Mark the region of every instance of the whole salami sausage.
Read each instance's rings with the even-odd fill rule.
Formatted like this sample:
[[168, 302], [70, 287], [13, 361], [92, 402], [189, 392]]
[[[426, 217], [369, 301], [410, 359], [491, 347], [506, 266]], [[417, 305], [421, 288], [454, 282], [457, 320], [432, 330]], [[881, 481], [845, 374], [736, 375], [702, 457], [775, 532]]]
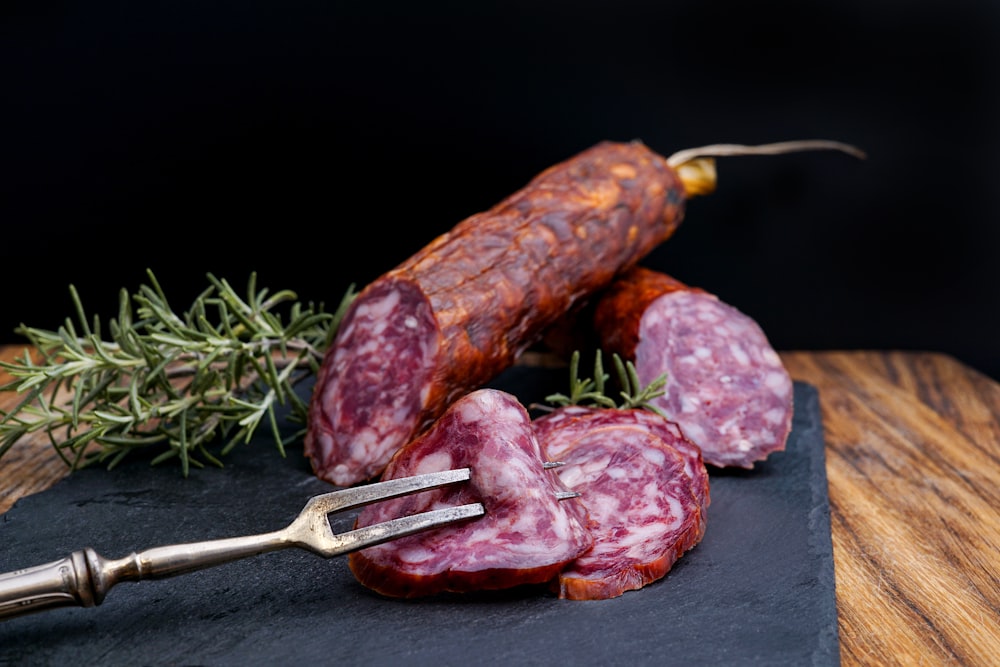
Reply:
[[684, 216], [685, 188], [668, 161], [639, 142], [604, 142], [542, 172], [521, 189], [487, 211], [473, 215], [364, 288], [349, 307], [318, 372], [310, 406], [305, 451], [318, 477], [346, 486], [378, 476], [398, 448], [428, 427], [458, 395], [483, 385], [511, 365], [526, 348], [538, 341], [545, 329], [671, 236]]
[[773, 452], [783, 450], [790, 432], [793, 409], [793, 383], [781, 360], [768, 341], [760, 326], [751, 318], [707, 291], [689, 286], [665, 274], [642, 267], [635, 267], [616, 280], [594, 303], [593, 323], [602, 349], [634, 362], [639, 379], [646, 384], [666, 373], [665, 394], [651, 402], [671, 420], [678, 423], [685, 434], [701, 448], [705, 462], [714, 466], [750, 468]]
[[349, 554], [349, 567], [360, 583], [388, 597], [415, 597], [439, 593], [502, 589], [525, 584], [544, 584], [554, 579], [563, 567], [593, 546], [589, 518], [579, 498], [559, 500], [556, 493], [569, 491], [552, 470], [544, 469], [542, 453], [527, 411], [513, 395], [490, 388], [473, 391], [457, 400], [427, 431], [398, 450], [384, 471], [383, 480], [462, 467], [471, 467], [471, 480], [464, 485], [435, 490], [369, 505], [360, 512], [355, 525], [359, 527], [405, 515], [446, 506], [482, 502], [487, 513], [472, 522], [442, 527]]
[[543, 450], [564, 464], [557, 469], [561, 481], [579, 494], [591, 517], [590, 530], [594, 540], [594, 547], [566, 566], [553, 586], [561, 599], [592, 600], [613, 598], [663, 578], [681, 556], [701, 541], [705, 531], [705, 515], [691, 478], [686, 471], [687, 463], [681, 452], [660, 438], [652, 429], [625, 421], [615, 424], [615, 414], [635, 411], [608, 410], [609, 417], [602, 426], [579, 432], [573, 425], [543, 429]]

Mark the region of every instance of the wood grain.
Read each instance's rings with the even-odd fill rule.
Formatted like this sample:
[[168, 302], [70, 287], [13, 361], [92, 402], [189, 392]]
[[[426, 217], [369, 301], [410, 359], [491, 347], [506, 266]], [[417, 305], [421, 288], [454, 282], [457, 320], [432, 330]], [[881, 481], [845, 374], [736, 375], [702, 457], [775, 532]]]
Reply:
[[[793, 352], [781, 354], [793, 377], [818, 387], [825, 435], [842, 665], [997, 665], [1000, 654], [1000, 385], [948, 356], [934, 353], [862, 351]], [[0, 514], [20, 497], [46, 489], [69, 472], [43, 436], [33, 436], [18, 443], [0, 459]], [[18, 402], [13, 393], [0, 393], [0, 409], [8, 410]], [[21, 349], [0, 346], [0, 359], [11, 360]], [[0, 384], [8, 379], [0, 370]]]
[[846, 665], [997, 665], [1000, 653], [1000, 385], [945, 355], [896, 352], [795, 352], [782, 355], [793, 377], [814, 384], [819, 390], [825, 435], [842, 663]]

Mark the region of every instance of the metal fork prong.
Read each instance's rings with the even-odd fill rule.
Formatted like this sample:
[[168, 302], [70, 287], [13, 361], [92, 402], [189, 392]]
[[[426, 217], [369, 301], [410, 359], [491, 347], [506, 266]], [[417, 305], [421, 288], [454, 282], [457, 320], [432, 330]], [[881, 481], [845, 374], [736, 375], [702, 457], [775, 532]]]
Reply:
[[[560, 501], [580, 497], [581, 493], [570, 491], [561, 491], [556, 493], [556, 498]], [[565, 465], [565, 462], [561, 461], [556, 461], [552, 462], [543, 462], [543, 469], [554, 469]]]
[[330, 513], [358, 507], [385, 500], [470, 480], [471, 468], [462, 468], [389, 480], [332, 492], [313, 497], [308, 503], [314, 511]]
[[372, 546], [430, 529], [485, 515], [485, 508], [480, 502], [419, 513], [374, 524], [335, 535], [333, 544], [329, 550], [324, 552], [323, 556], [336, 556]]

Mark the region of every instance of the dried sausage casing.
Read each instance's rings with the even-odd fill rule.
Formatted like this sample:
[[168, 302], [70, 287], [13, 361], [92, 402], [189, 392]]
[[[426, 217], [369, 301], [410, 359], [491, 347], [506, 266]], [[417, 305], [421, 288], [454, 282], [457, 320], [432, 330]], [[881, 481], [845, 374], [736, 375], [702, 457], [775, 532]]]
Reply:
[[349, 485], [378, 476], [395, 450], [424, 430], [460, 395], [485, 384], [511, 365], [525, 349], [539, 340], [543, 331], [671, 236], [683, 217], [685, 188], [665, 159], [639, 142], [603, 142], [539, 174], [521, 189], [487, 211], [469, 217], [362, 290], [351, 305], [320, 368], [311, 400], [305, 450], [317, 475], [335, 484]]

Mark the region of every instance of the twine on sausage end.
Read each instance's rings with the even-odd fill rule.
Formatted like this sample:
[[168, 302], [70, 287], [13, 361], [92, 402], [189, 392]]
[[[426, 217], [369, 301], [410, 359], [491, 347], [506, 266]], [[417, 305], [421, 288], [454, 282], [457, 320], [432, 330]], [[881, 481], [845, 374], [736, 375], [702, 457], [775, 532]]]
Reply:
[[848, 154], [859, 159], [866, 159], [866, 153], [855, 146], [841, 142], [828, 140], [796, 140], [757, 145], [727, 144], [717, 144], [683, 150], [676, 152], [667, 158], [667, 164], [676, 170], [688, 196], [704, 195], [713, 192], [716, 186], [715, 157], [722, 157], [752, 155], [774, 155], [815, 150], [837, 150]]

